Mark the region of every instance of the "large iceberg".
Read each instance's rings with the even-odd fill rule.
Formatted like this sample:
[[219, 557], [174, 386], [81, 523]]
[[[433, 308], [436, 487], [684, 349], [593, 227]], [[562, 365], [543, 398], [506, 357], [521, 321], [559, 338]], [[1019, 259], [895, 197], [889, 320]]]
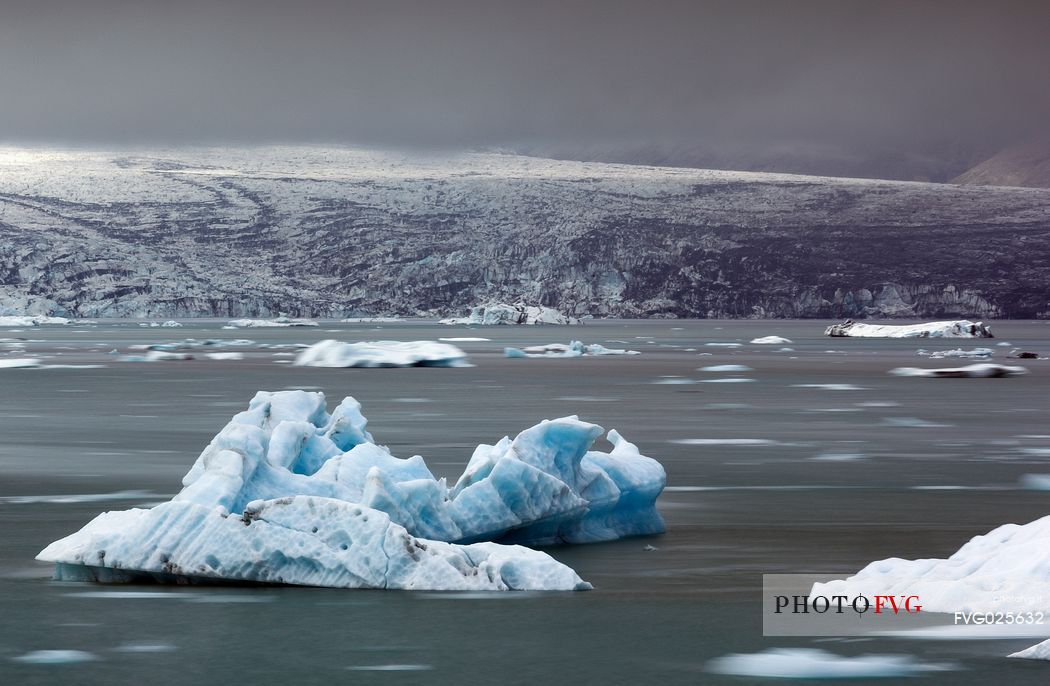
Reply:
[[400, 459], [372, 441], [358, 403], [349, 396], [329, 415], [322, 393], [261, 391], [209, 444], [183, 479], [184, 489], [169, 502], [147, 510], [104, 513], [78, 532], [47, 547], [37, 558], [55, 563], [58, 578], [117, 581], [148, 577], [164, 580], [220, 579], [345, 587], [441, 589], [530, 589], [569, 590], [587, 587], [573, 572], [540, 551], [500, 543], [532, 545], [591, 542], [662, 532], [665, 526], [654, 505], [667, 479], [663, 467], [612, 430], [607, 435], [614, 448], [607, 453], [590, 449], [604, 430], [574, 417], [545, 421], [511, 438], [476, 448], [462, 476], [452, 488], [434, 477], [420, 456]]
[[966, 320], [933, 322], [917, 324], [903, 325], [866, 324], [848, 319], [844, 323], [828, 326], [824, 335], [833, 337], [920, 338], [993, 338], [990, 328], [981, 322], [973, 322]]
[[296, 366], [331, 367], [457, 367], [471, 366], [466, 360], [466, 354], [454, 345], [430, 341], [412, 341], [408, 342], [388, 341], [347, 343], [334, 340], [323, 340], [300, 352], [295, 361]]
[[526, 325], [549, 324], [559, 325], [572, 324], [580, 324], [578, 319], [569, 317], [555, 309], [543, 306], [533, 306], [520, 302], [512, 305], [503, 303], [482, 305], [471, 308], [469, 315], [465, 317], [443, 319], [440, 323], [450, 325], [464, 324], [469, 325]]
[[924, 612], [1050, 612], [1050, 575], [1046, 572], [1050, 564], [1050, 515], [1024, 525], [1011, 524], [1003, 525], [984, 535], [974, 537], [948, 558], [909, 560], [894, 558], [873, 562], [849, 578], [814, 584], [810, 596], [859, 595], [918, 595]]

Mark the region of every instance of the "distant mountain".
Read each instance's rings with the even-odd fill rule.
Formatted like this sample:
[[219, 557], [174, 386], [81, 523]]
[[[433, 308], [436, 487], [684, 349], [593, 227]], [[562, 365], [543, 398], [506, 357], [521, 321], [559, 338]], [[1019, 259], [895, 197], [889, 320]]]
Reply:
[[456, 315], [479, 303], [524, 301], [555, 307], [570, 315], [637, 317], [1050, 317], [1050, 191], [553, 161], [503, 153], [426, 157], [342, 148], [273, 147], [95, 152], [0, 148], [0, 311], [83, 316], [239, 316]]
[[945, 147], [932, 151], [887, 148], [882, 146], [867, 149], [808, 143], [765, 145], [724, 144], [720, 145], [688, 144], [677, 142], [673, 144], [650, 143], [634, 145], [621, 143], [608, 145], [567, 143], [515, 146], [512, 151], [520, 154], [553, 159], [657, 166], [796, 174], [889, 180], [947, 182], [987, 155], [961, 146]]
[[1013, 146], [978, 164], [954, 179], [953, 183], [972, 185], [1026, 187], [1035, 188], [1050, 188], [1050, 140]]

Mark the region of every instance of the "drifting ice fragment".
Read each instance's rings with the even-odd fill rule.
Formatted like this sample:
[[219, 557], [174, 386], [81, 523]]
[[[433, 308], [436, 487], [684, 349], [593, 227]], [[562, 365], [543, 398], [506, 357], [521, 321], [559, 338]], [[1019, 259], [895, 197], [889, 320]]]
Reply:
[[849, 320], [841, 324], [832, 325], [825, 330], [825, 335], [833, 337], [865, 337], [888, 338], [934, 337], [957, 338], [993, 338], [991, 330], [981, 322], [973, 322], [966, 320], [934, 322], [908, 325], [883, 325], [862, 323]]
[[729, 675], [772, 678], [823, 679], [893, 678], [917, 675], [926, 672], [952, 669], [950, 665], [920, 663], [909, 655], [883, 655], [871, 654], [852, 657], [842, 656], [818, 649], [804, 648], [773, 648], [758, 653], [750, 654], [734, 654], [712, 660], [708, 666], [708, 671]]
[[774, 335], [756, 338], [750, 341], [751, 344], [768, 345], [775, 344], [780, 345], [794, 342], [792, 340], [782, 337]]
[[55, 562], [59, 578], [125, 581], [146, 577], [166, 582], [221, 579], [346, 587], [478, 590], [530, 589], [571, 590], [587, 587], [572, 571], [541, 552], [479, 541], [533, 544], [580, 543], [662, 532], [665, 528], [654, 504], [667, 479], [662, 467], [612, 430], [607, 437], [614, 447], [608, 454], [590, 449], [603, 429], [570, 417], [545, 422], [495, 444], [478, 446], [454, 489], [433, 477], [420, 456], [401, 460], [373, 441], [357, 401], [347, 397], [329, 416], [322, 393], [261, 391], [213, 440], [183, 479], [184, 488], [172, 501], [151, 509], [104, 513], [79, 532], [50, 545], [37, 558]]
[[313, 320], [303, 319], [294, 319], [282, 316], [272, 320], [250, 319], [238, 319], [230, 321], [227, 326], [234, 328], [273, 328], [296, 327], [315, 327], [319, 324]]
[[598, 344], [585, 345], [581, 342], [573, 340], [568, 345], [557, 343], [521, 348], [506, 347], [504, 351], [506, 357], [511, 358], [541, 357], [554, 358], [569, 358], [589, 356], [636, 355], [641, 354], [637, 351], [624, 349], [610, 349]]
[[1008, 655], [1007, 657], [1029, 659], [1050, 660], [1050, 639], [1023, 650]]
[[466, 354], [456, 346], [430, 341], [417, 341], [407, 342], [387, 341], [348, 343], [331, 340], [324, 340], [302, 351], [295, 360], [296, 366], [331, 367], [461, 367], [471, 366], [466, 360]]
[[998, 378], [1023, 375], [1028, 373], [1027, 368], [1001, 365], [990, 363], [978, 363], [963, 367], [955, 368], [925, 369], [921, 368], [905, 367], [892, 369], [889, 373], [893, 375], [900, 376], [939, 378]]

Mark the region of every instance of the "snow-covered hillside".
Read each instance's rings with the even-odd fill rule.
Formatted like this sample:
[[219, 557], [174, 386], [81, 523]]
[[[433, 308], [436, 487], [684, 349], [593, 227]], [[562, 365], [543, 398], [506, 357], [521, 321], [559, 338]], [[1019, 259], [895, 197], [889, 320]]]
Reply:
[[265, 148], [93, 151], [0, 148], [0, 313], [44, 313], [79, 316], [246, 316], [451, 315], [485, 302], [521, 300], [551, 306], [573, 316], [906, 316], [1029, 317], [1050, 314], [1050, 190], [991, 188], [566, 162], [495, 153], [429, 157], [342, 148], [269, 147]]

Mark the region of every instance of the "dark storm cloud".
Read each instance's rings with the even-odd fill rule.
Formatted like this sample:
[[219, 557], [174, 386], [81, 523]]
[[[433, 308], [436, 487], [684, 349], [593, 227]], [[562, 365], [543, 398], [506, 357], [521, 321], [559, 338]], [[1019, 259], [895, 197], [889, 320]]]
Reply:
[[883, 1], [600, 1], [269, 2], [256, 0], [200, 2], [97, 0], [0, 0], [0, 140], [111, 141], [332, 141], [448, 145], [627, 141], [783, 143], [799, 139], [833, 146], [845, 141], [904, 147], [918, 141], [978, 138], [995, 142], [1027, 134], [1050, 117], [1050, 2]]

